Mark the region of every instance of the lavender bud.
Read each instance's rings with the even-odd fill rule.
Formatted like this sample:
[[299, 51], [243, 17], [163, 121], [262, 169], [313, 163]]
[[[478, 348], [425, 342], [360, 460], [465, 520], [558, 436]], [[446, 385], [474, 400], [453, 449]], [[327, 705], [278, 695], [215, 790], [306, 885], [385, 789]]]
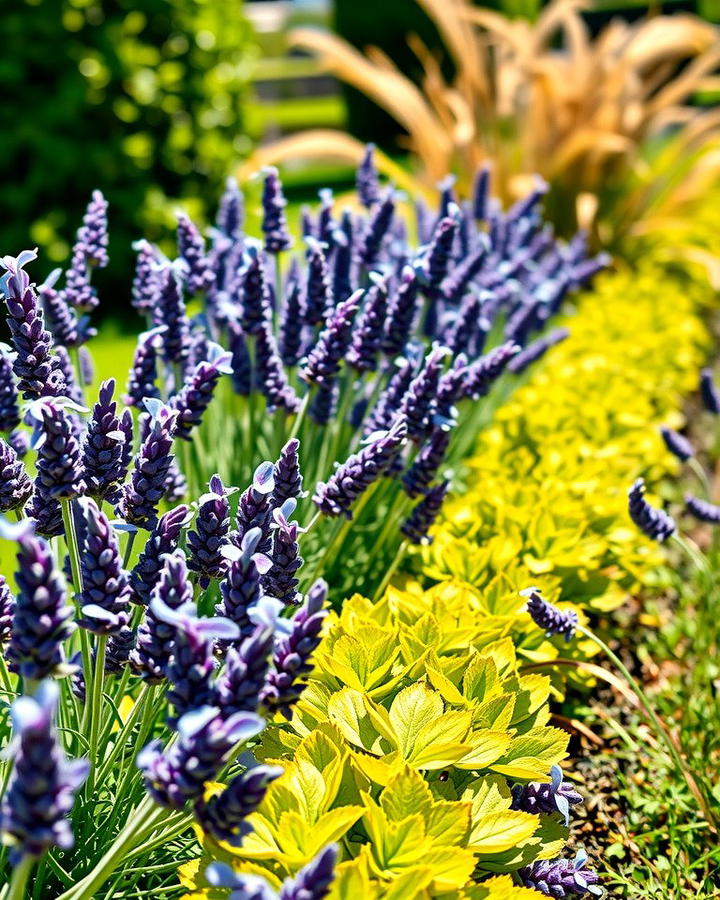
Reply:
[[444, 280], [442, 286], [442, 292], [446, 302], [452, 305], [456, 305], [460, 302], [474, 280], [482, 270], [489, 255], [489, 248], [486, 235], [482, 235], [478, 247], [462, 262], [452, 269]]
[[14, 846], [10, 856], [11, 863], [17, 864], [24, 855], [39, 857], [51, 847], [71, 848], [75, 840], [67, 817], [74, 804], [75, 793], [87, 777], [89, 766], [87, 760], [66, 760], [53, 724], [53, 719], [57, 708], [59, 689], [55, 683], [47, 681], [40, 685], [34, 697], [22, 696], [15, 700], [12, 706], [13, 738], [10, 746], [14, 763], [13, 770], [0, 810], [0, 831], [11, 839]]
[[704, 369], [701, 371], [700, 390], [700, 394], [705, 410], [716, 415], [720, 414], [720, 395], [714, 382], [712, 369]]
[[178, 466], [177, 460], [173, 457], [170, 464], [164, 484], [164, 492], [163, 497], [168, 503], [172, 504], [177, 503], [186, 498], [188, 490], [187, 481], [183, 473]]
[[187, 543], [190, 554], [187, 568], [200, 574], [200, 587], [207, 588], [211, 578], [218, 578], [222, 575], [225, 563], [222, 550], [227, 541], [230, 523], [227, 492], [219, 476], [216, 474], [211, 477], [209, 484], [209, 493], [200, 498], [198, 502], [199, 507], [194, 530], [188, 533]]
[[12, 362], [8, 352], [0, 348], [0, 431], [11, 432], [20, 424], [20, 418], [18, 406], [18, 394], [13, 373]]
[[443, 362], [449, 353], [447, 347], [434, 347], [426, 357], [424, 366], [418, 375], [412, 381], [402, 401], [400, 408], [400, 414], [406, 421], [408, 432], [408, 437], [417, 444], [424, 442], [430, 430]]
[[568, 826], [570, 807], [582, 802], [583, 798], [572, 785], [563, 781], [562, 771], [559, 766], [554, 765], [551, 770], [551, 781], [546, 783], [531, 783], [523, 785], [515, 785], [512, 789], [513, 802], [511, 808], [533, 814], [552, 814], [560, 812]]
[[441, 293], [441, 286], [446, 275], [451, 261], [453, 247], [458, 231], [458, 210], [451, 207], [452, 214], [440, 219], [434, 230], [432, 240], [427, 250], [423, 264], [424, 273], [427, 283], [426, 291], [430, 297], [439, 297]]
[[130, 574], [131, 598], [133, 602], [145, 606], [149, 605], [152, 592], [157, 584], [163, 565], [163, 560], [166, 555], [171, 554], [176, 550], [182, 529], [189, 520], [191, 510], [186, 506], [179, 506], [162, 515], [146, 542], [135, 566]]
[[173, 457], [171, 450], [177, 413], [157, 400], [149, 400], [145, 402], [152, 415], [148, 432], [135, 458], [130, 483], [125, 485], [120, 503], [120, 514], [130, 523], [149, 530], [153, 528], [157, 520], [157, 507], [166, 490], [165, 483]]
[[359, 259], [368, 269], [374, 266], [378, 259], [383, 242], [389, 231], [395, 214], [395, 193], [393, 188], [389, 188], [383, 197], [372, 210], [365, 234], [360, 242], [359, 253]]
[[367, 444], [359, 451], [351, 456], [335, 470], [327, 482], [317, 483], [313, 500], [323, 514], [330, 516], [345, 516], [352, 519], [351, 506], [364, 492], [373, 483], [384, 474], [404, 444], [407, 436], [407, 424], [399, 418], [387, 432], [379, 432], [369, 438]]
[[260, 528], [261, 538], [256, 550], [260, 553], [268, 553], [270, 548], [270, 516], [271, 512], [270, 497], [274, 488], [274, 465], [266, 460], [258, 466], [254, 472], [252, 484], [244, 491], [239, 500], [237, 514], [237, 527], [240, 538], [247, 534], [251, 528]]
[[428, 534], [438, 515], [449, 489], [449, 481], [446, 480], [427, 490], [424, 497], [413, 509], [410, 515], [401, 526], [401, 532], [412, 544], [428, 544], [432, 542], [432, 538]]
[[407, 495], [414, 498], [426, 493], [437, 474], [444, 460], [450, 439], [450, 432], [446, 429], [437, 427], [432, 430], [429, 440], [424, 444], [409, 470], [403, 477], [403, 482]]
[[377, 355], [382, 346], [385, 322], [388, 308], [388, 291], [387, 278], [376, 277], [373, 284], [367, 292], [365, 298], [365, 302], [358, 318], [357, 325], [353, 330], [351, 346], [347, 355], [348, 364], [359, 372], [373, 371], [377, 369]]
[[363, 434], [366, 438], [373, 432], [381, 430], [387, 430], [395, 419], [403, 399], [406, 394], [412, 380], [414, 369], [413, 363], [404, 358], [390, 380], [388, 386], [379, 398], [363, 429]]
[[57, 367], [62, 376], [62, 381], [63, 387], [61, 395], [68, 398], [78, 405], [82, 405], [83, 399], [83, 393], [76, 381], [71, 360], [67, 349], [61, 345], [55, 345], [55, 358]]
[[529, 589], [521, 593], [528, 595], [527, 610], [536, 625], [546, 632], [546, 636], [562, 635], [567, 643], [574, 637], [578, 623], [578, 614], [571, 610], [562, 610], [542, 598], [539, 592], [534, 589]]
[[333, 383], [328, 386], [322, 384], [317, 390], [312, 398], [308, 411], [310, 417], [316, 424], [324, 426], [328, 424], [335, 415], [337, 410], [339, 391], [338, 383]]
[[82, 449], [82, 461], [88, 494], [101, 500], [117, 482], [119, 475], [121, 480], [125, 473], [121, 470], [120, 463], [122, 459], [125, 434], [120, 425], [120, 421], [117, 415], [117, 405], [113, 398], [115, 387], [115, 379], [109, 379], [101, 384], [98, 401], [94, 406]]
[[683, 462], [694, 456], [694, 450], [692, 445], [689, 440], [682, 435], [675, 431], [663, 426], [660, 430], [664, 442], [668, 450]]
[[596, 872], [586, 867], [587, 856], [579, 850], [575, 860], [564, 859], [546, 860], [539, 860], [530, 865], [519, 870], [519, 875], [524, 885], [545, 895], [560, 900], [589, 893], [600, 897], [602, 891], [598, 886], [599, 879]]
[[89, 266], [82, 243], [78, 242], [73, 247], [70, 265], [65, 274], [65, 285], [63, 296], [66, 302], [72, 307], [80, 312], [86, 312], [94, 310], [100, 304], [95, 289], [91, 286]]
[[292, 619], [292, 629], [289, 635], [276, 643], [272, 659], [273, 668], [268, 672], [260, 697], [261, 702], [268, 710], [281, 712], [286, 718], [290, 719], [292, 706], [297, 702], [306, 684], [305, 677], [312, 668], [310, 660], [312, 654], [320, 642], [320, 635], [324, 618], [328, 612], [323, 608], [327, 595], [328, 586], [322, 579], [318, 579], [309, 590], [305, 602], [296, 612]]
[[235, 393], [241, 396], [249, 396], [252, 389], [252, 363], [248, 349], [245, 335], [240, 325], [231, 321], [227, 327], [232, 370], [231, 380]]
[[308, 383], [328, 387], [333, 383], [340, 369], [340, 365], [350, 343], [352, 326], [363, 291], [358, 291], [339, 303], [328, 318], [326, 327], [321, 333], [315, 346], [311, 351], [300, 373], [300, 377]]
[[190, 324], [182, 294], [179, 276], [175, 268], [168, 264], [158, 275], [158, 289], [154, 311], [154, 326], [165, 326], [162, 332], [162, 342], [164, 357], [168, 362], [182, 364], [189, 356], [191, 343], [190, 338]]
[[170, 402], [170, 407], [177, 412], [175, 431], [175, 437], [188, 441], [192, 439], [191, 430], [200, 425], [204, 413], [212, 400], [212, 396], [222, 374], [233, 373], [230, 363], [231, 354], [216, 344], [211, 344], [208, 349], [207, 359], [198, 363], [179, 393]]
[[32, 482], [23, 465], [19, 460], [15, 451], [8, 443], [0, 438], [0, 512], [6, 513], [11, 510], [22, 510], [32, 494], [33, 490]]
[[34, 522], [35, 531], [46, 537], [55, 537], [64, 534], [64, 529], [61, 506], [59, 501], [49, 496], [44, 490], [37, 478], [35, 479], [31, 501], [26, 511], [28, 515]]
[[275, 167], [267, 167], [263, 169], [264, 183], [262, 198], [263, 213], [262, 230], [265, 236], [265, 249], [267, 253], [276, 254], [288, 249], [292, 246], [292, 239], [289, 232], [285, 212], [286, 201], [283, 193], [278, 171]]
[[48, 398], [43, 398], [35, 403], [32, 409], [32, 415], [40, 424], [41, 437], [36, 445], [38, 449], [37, 468], [37, 483], [44, 494], [53, 499], [71, 499], [85, 493], [86, 486], [83, 477], [80, 448], [71, 416], [59, 401]]
[[374, 158], [375, 144], [367, 144], [365, 150], [365, 154], [356, 172], [356, 188], [359, 202], [368, 210], [381, 200], [381, 194], [379, 180]]
[[417, 295], [418, 291], [418, 282], [416, 274], [412, 268], [406, 266], [402, 272], [400, 284], [389, 302], [388, 311], [384, 327], [384, 335], [382, 346], [384, 353], [389, 356], [401, 354], [408, 342], [410, 336], [413, 332], [418, 309]]
[[473, 214], [475, 219], [481, 222], [486, 220], [487, 216], [491, 167], [489, 163], [484, 163], [477, 172], [473, 188]]
[[648, 537], [661, 543], [671, 536], [676, 530], [674, 519], [662, 510], [653, 508], [644, 498], [645, 489], [644, 480], [641, 478], [636, 480], [629, 492], [629, 511], [630, 517], [636, 526]]
[[149, 314], [153, 311], [157, 298], [159, 288], [158, 269], [160, 258], [159, 253], [155, 247], [146, 240], [142, 239], [132, 244], [137, 253], [135, 272], [132, 287], [132, 305], [141, 313]]
[[551, 348], [566, 339], [569, 335], [569, 330], [566, 328], [560, 328], [552, 331], [532, 343], [519, 352], [507, 365], [508, 370], [514, 374], [521, 374], [529, 365], [538, 360]]
[[105, 672], [108, 674], [120, 674], [128, 663], [131, 651], [135, 648], [136, 634], [130, 626], [122, 626], [117, 632], [112, 634], [109, 639], [106, 646], [105, 665]]
[[302, 354], [302, 326], [301, 303], [300, 273], [297, 259], [293, 258], [291, 262], [285, 285], [284, 298], [279, 340], [279, 350], [282, 361], [286, 366], [291, 367], [296, 365]]
[[240, 711], [256, 712], [260, 703], [259, 695], [265, 681], [269, 665], [269, 657], [273, 648], [274, 638], [273, 629], [268, 626], [258, 625], [236, 646], [231, 646], [227, 651], [224, 667], [216, 682], [215, 703], [226, 717]]
[[305, 324], [314, 325], [322, 323], [328, 310], [334, 306], [332, 290], [327, 262], [322, 245], [315, 239], [307, 236], [307, 277], [302, 319]]
[[294, 575], [303, 564], [303, 559], [299, 554], [298, 535], [303, 531], [296, 521], [289, 521], [288, 517], [295, 511], [296, 502], [293, 497], [283, 503], [281, 507], [272, 510], [273, 523], [273, 538], [271, 555], [272, 566], [263, 579], [263, 585], [267, 594], [280, 600], [286, 605], [295, 605], [297, 601], [297, 588], [299, 581]]
[[288, 381], [284, 371], [270, 323], [266, 321], [260, 331], [255, 335], [256, 345], [256, 375], [259, 389], [265, 398], [269, 413], [279, 408], [288, 413], [297, 413], [300, 407], [300, 401]]
[[82, 588], [80, 600], [82, 615], [78, 625], [96, 634], [115, 634], [128, 625], [130, 616], [128, 611], [130, 592], [127, 573], [123, 570], [118, 538], [105, 515], [91, 498], [83, 500], [85, 524], [85, 538], [81, 560]]
[[141, 407], [145, 398], [159, 398], [160, 392], [156, 384], [158, 376], [157, 365], [158, 350], [162, 345], [162, 328], [157, 328], [139, 335], [132, 366], [129, 373], [126, 394], [124, 398], [127, 405]]
[[300, 470], [298, 450], [301, 444], [297, 438], [291, 438], [283, 447], [279, 457], [273, 468], [274, 485], [269, 504], [274, 508], [281, 506], [285, 500], [292, 498], [298, 499], [304, 495], [302, 490], [303, 478]]
[[257, 765], [234, 778], [223, 791], [207, 800], [200, 796], [194, 807], [194, 812], [204, 831], [218, 841], [224, 841], [239, 847], [243, 837], [251, 832], [252, 828], [244, 820], [257, 809], [264, 798], [269, 784], [280, 776], [284, 772], [280, 767]]
[[62, 293], [47, 285], [43, 285], [38, 288], [38, 294], [42, 304], [48, 326], [56, 343], [69, 347], [77, 346], [79, 342], [78, 317], [73, 309], [66, 301]]
[[206, 783], [214, 780], [235, 746], [259, 733], [265, 722], [256, 715], [242, 712], [225, 719], [216, 708], [203, 707], [186, 714], [179, 722], [177, 728], [179, 740], [162, 753], [158, 740], [153, 742], [138, 755], [137, 764], [144, 776], [147, 790], [158, 804], [173, 809], [182, 809], [188, 800], [196, 800], [204, 794]]
[[177, 216], [177, 239], [179, 256], [186, 262], [185, 283], [190, 296], [208, 290], [212, 287], [214, 280], [214, 274], [210, 266], [206, 253], [205, 242], [195, 224], [181, 211]]
[[12, 623], [16, 605], [15, 599], [8, 585], [4, 575], [0, 575], [0, 645], [6, 644], [11, 637]]
[[76, 628], [72, 621], [73, 609], [67, 602], [65, 586], [62, 577], [55, 567], [52, 553], [48, 544], [31, 533], [25, 533], [19, 538], [17, 558], [18, 568], [16, 573], [17, 595], [10, 642], [6, 654], [12, 671], [24, 678], [37, 680], [61, 673], [65, 662], [63, 645]]
[[83, 223], [77, 234], [77, 239], [88, 265], [100, 268], [104, 268], [108, 263], [107, 249], [108, 245], [108, 230], [107, 213], [108, 205], [101, 191], [94, 190], [83, 219]]
[[704, 501], [689, 494], [685, 494], [685, 498], [686, 508], [687, 512], [698, 520], [712, 524], [720, 524], [720, 506]]
[[221, 199], [216, 220], [216, 224], [219, 231], [232, 240], [237, 241], [241, 239], [244, 219], [244, 209], [243, 196], [238, 187], [236, 179], [229, 176], [226, 181], [226, 187]]
[[281, 887], [279, 900], [321, 900], [327, 896], [335, 876], [334, 868], [337, 860], [338, 852], [336, 845], [331, 844], [318, 853], [312, 861], [299, 871], [295, 878], [289, 881], [285, 881]]
[[29, 438], [26, 432], [20, 429], [15, 429], [8, 435], [8, 443], [20, 458], [24, 457], [27, 453], [30, 445]]
[[[85, 345], [78, 348], [78, 357], [79, 369], [83, 382], [87, 385], [93, 384], [95, 373], [93, 358], [89, 349]], [[93, 329], [92, 336], [95, 334]]]
[[18, 390], [29, 400], [39, 396], [56, 396], [62, 394], [65, 385], [55, 357], [51, 352], [53, 343], [50, 333], [45, 329], [43, 314], [24, 267], [37, 256], [36, 251], [23, 251], [18, 258], [6, 257], [0, 259], [0, 267], [7, 272], [0, 279], [0, 290], [3, 294], [8, 312], [7, 322], [16, 354], [13, 364], [13, 371], [18, 381]]
[[498, 379], [513, 357], [521, 351], [511, 340], [495, 348], [469, 366], [467, 372], [463, 390], [465, 396], [475, 400], [487, 395], [493, 383]]
[[336, 299], [349, 296], [353, 289], [353, 251], [354, 247], [353, 238], [353, 221], [350, 212], [345, 210], [342, 215], [340, 228], [335, 230], [333, 237], [334, 250], [333, 265], [333, 295]]

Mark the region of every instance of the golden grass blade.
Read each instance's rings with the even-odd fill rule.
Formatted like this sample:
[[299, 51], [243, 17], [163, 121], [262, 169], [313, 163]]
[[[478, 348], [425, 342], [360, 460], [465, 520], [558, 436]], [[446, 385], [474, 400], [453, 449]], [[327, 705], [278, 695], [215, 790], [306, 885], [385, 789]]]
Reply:
[[716, 46], [703, 53], [692, 61], [681, 74], [668, 83], [666, 87], [660, 90], [647, 104], [648, 116], [651, 116], [664, 107], [684, 102], [698, 87], [705, 77], [713, 72], [720, 64], [720, 42]]

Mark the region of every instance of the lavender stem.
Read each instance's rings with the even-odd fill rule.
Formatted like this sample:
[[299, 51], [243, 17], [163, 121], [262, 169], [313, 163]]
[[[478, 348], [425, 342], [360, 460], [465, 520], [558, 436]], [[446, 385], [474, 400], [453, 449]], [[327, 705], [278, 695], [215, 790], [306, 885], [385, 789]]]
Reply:
[[8, 892], [2, 900], [23, 900], [26, 896], [26, 887], [31, 872], [36, 861], [35, 857], [25, 854], [14, 868], [13, 873]]
[[373, 603], [377, 603], [383, 595], [391, 580], [402, 560], [408, 548], [409, 544], [408, 540], [403, 540], [399, 546], [395, 556], [378, 588], [373, 598]]

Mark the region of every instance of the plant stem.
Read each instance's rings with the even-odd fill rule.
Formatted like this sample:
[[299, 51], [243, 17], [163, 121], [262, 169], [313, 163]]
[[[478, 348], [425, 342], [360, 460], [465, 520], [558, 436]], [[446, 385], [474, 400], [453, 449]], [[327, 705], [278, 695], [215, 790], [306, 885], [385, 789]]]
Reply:
[[708, 562], [702, 552], [698, 547], [690, 538], [681, 536], [676, 531], [671, 537], [685, 553], [698, 570], [704, 575], [710, 578], [712, 577], [712, 572]]
[[311, 389], [308, 390], [304, 397], [299, 411], [297, 414], [289, 439], [297, 438], [299, 434], [303, 422], [310, 402], [311, 393]]
[[7, 893], [3, 895], [3, 900], [26, 900], [26, 889], [28, 880], [33, 867], [36, 861], [35, 857], [26, 854], [21, 857], [19, 862], [14, 868], [12, 878]]
[[124, 554], [123, 561], [123, 568], [126, 569], [129, 563], [134, 543], [137, 533], [136, 531], [129, 532]]
[[88, 779], [87, 797], [92, 797], [95, 787], [96, 775], [99, 764], [98, 734], [102, 713], [102, 694], [104, 678], [105, 654], [107, 639], [106, 634], [98, 637], [90, 703], [89, 739], [90, 747], [90, 759], [91, 767]]
[[[65, 542], [69, 556], [76, 603], [79, 607], [79, 601], [82, 590], [82, 580], [79, 550], [74, 524], [71, 501], [63, 497], [60, 501], [65, 534]], [[83, 671], [87, 691], [92, 692], [93, 667], [88, 632], [82, 627], [80, 633], [80, 639], [83, 664]], [[83, 717], [83, 727], [86, 725], [90, 707], [86, 704]]]
[[374, 595], [373, 602], [377, 602], [382, 596], [401, 562], [408, 548], [408, 540], [403, 540], [398, 549], [396, 554], [385, 575]]
[[695, 474], [702, 486], [708, 500], [712, 502], [712, 488], [707, 473], [696, 457], [690, 457], [687, 461], [688, 466], [693, 473]]

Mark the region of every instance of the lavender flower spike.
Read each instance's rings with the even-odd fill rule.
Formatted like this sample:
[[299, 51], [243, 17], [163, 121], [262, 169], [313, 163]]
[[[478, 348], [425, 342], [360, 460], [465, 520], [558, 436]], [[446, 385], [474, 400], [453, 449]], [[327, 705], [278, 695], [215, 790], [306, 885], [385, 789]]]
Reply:
[[636, 526], [648, 537], [661, 543], [668, 539], [676, 530], [675, 520], [663, 510], [654, 508], [644, 499], [645, 489], [644, 479], [638, 478], [629, 491], [629, 501], [628, 506], [630, 517]]
[[270, 322], [266, 320], [255, 337], [257, 387], [266, 399], [267, 408], [270, 413], [280, 408], [288, 413], [297, 413], [300, 407], [300, 400], [289, 383], [284, 370]]
[[297, 260], [294, 256], [289, 268], [284, 291], [284, 301], [278, 342], [280, 355], [285, 366], [296, 366], [302, 354], [302, 325], [300, 272]]
[[79, 622], [80, 626], [95, 634], [106, 635], [117, 634], [130, 623], [129, 604], [130, 590], [127, 573], [123, 570], [118, 537], [107, 518], [92, 499], [84, 497], [81, 503], [84, 511], [85, 533], [83, 552], [81, 557], [82, 591], [80, 600], [82, 616]]
[[244, 820], [257, 809], [264, 798], [269, 784], [283, 774], [283, 769], [276, 766], [257, 765], [234, 778], [220, 794], [212, 796], [208, 801], [201, 797], [195, 805], [194, 812], [204, 831], [218, 841], [224, 841], [236, 846], [240, 845], [244, 836], [253, 830]]
[[350, 344], [353, 323], [363, 291], [359, 289], [348, 298], [338, 304], [328, 319], [326, 328], [322, 331], [299, 374], [302, 379], [308, 383], [328, 387], [333, 383], [340, 369], [341, 363]]
[[578, 614], [572, 610], [562, 610], [542, 598], [537, 588], [530, 588], [520, 592], [521, 594], [528, 597], [527, 604], [527, 611], [537, 626], [544, 630], [547, 636], [562, 635], [567, 643], [574, 637], [578, 623]]
[[238, 503], [237, 520], [238, 537], [233, 541], [237, 546], [241, 545], [240, 539], [252, 528], [257, 527], [261, 530], [261, 538], [257, 548], [257, 552], [266, 553], [270, 550], [270, 496], [274, 489], [274, 467], [271, 462], [265, 461], [258, 466], [253, 475], [253, 482], [242, 494]]
[[4, 575], [0, 575], [0, 645], [5, 645], [11, 636], [12, 626], [12, 619], [15, 611], [16, 601], [8, 585]]
[[703, 369], [701, 372], [700, 389], [700, 394], [705, 410], [716, 415], [720, 414], [720, 394], [714, 382], [713, 373], [712, 369]]
[[303, 479], [300, 469], [298, 452], [301, 442], [296, 438], [291, 438], [282, 448], [280, 455], [273, 468], [274, 485], [270, 501], [272, 508], [280, 507], [284, 501], [291, 498], [298, 499], [307, 495], [302, 491]]
[[716, 525], [720, 523], [720, 506], [704, 501], [686, 493], [685, 500], [687, 512], [697, 519], [701, 521]]
[[67, 817], [73, 806], [75, 793], [85, 780], [89, 771], [88, 760], [66, 760], [53, 725], [60, 690], [54, 681], [44, 681], [38, 688], [34, 697], [22, 696], [15, 700], [12, 707], [13, 739], [8, 749], [14, 762], [13, 772], [0, 808], [0, 830], [12, 844], [11, 863], [16, 864], [23, 855], [38, 857], [51, 847], [71, 848], [75, 840]]
[[53, 499], [72, 499], [85, 493], [86, 485], [83, 476], [80, 447], [76, 435], [76, 429], [67, 408], [75, 406], [62, 398], [42, 398], [32, 405], [29, 412], [31, 417], [39, 423], [39, 434], [34, 446], [38, 449], [37, 470], [37, 482], [43, 494]]
[[582, 802], [583, 798], [571, 784], [564, 782], [561, 768], [554, 764], [551, 769], [551, 781], [544, 783], [531, 783], [523, 785], [515, 785], [512, 789], [513, 802], [511, 808], [533, 814], [551, 814], [560, 812], [564, 819], [567, 827], [569, 820], [570, 807]]
[[335, 876], [334, 869], [338, 853], [336, 845], [327, 845], [313, 860], [300, 870], [294, 879], [286, 879], [283, 883], [279, 894], [276, 894], [262, 877], [249, 874], [238, 874], [227, 864], [218, 862], [212, 863], [205, 871], [205, 877], [211, 886], [232, 889], [227, 900], [323, 900], [328, 894]]
[[660, 430], [664, 442], [668, 450], [682, 462], [686, 461], [694, 456], [694, 449], [689, 440], [679, 433], [667, 427], [662, 427]]
[[243, 197], [238, 187], [236, 179], [229, 176], [226, 181], [226, 187], [221, 199], [216, 219], [217, 228], [225, 236], [235, 241], [241, 238], [244, 215]]
[[25, 398], [30, 399], [40, 396], [58, 396], [64, 392], [64, 379], [52, 351], [53, 342], [50, 334], [45, 328], [43, 314], [24, 267], [31, 261], [37, 258], [37, 251], [24, 251], [16, 258], [6, 256], [0, 260], [0, 268], [7, 271], [0, 279], [0, 290], [3, 294], [8, 312], [7, 320], [16, 354], [13, 364], [13, 371], [18, 381], [18, 388]]
[[541, 860], [519, 870], [519, 875], [524, 885], [556, 900], [589, 894], [600, 896], [603, 892], [598, 886], [599, 879], [596, 872], [586, 867], [587, 857], [583, 850], [579, 850], [575, 860], [557, 859], [551, 861]]
[[205, 252], [205, 241], [195, 225], [186, 214], [180, 211], [177, 215], [177, 231], [178, 251], [180, 256], [185, 262], [187, 267], [185, 274], [187, 290], [191, 296], [206, 291], [213, 285], [214, 275]]
[[350, 365], [359, 372], [377, 370], [377, 355], [382, 345], [384, 325], [387, 313], [388, 301], [388, 292], [387, 279], [371, 273], [370, 278], [373, 283], [367, 292], [365, 302], [358, 318], [357, 325], [353, 330], [352, 343], [347, 355], [347, 360]]
[[399, 355], [404, 350], [413, 331], [414, 325], [418, 310], [418, 278], [412, 267], [405, 266], [401, 274], [400, 283], [388, 304], [388, 310], [384, 327], [384, 334], [382, 344], [382, 351], [389, 356]]
[[131, 600], [135, 603], [145, 606], [149, 605], [152, 592], [159, 578], [163, 565], [163, 559], [166, 554], [170, 554], [176, 549], [182, 529], [190, 519], [190, 510], [188, 506], [179, 506], [162, 515], [147, 541], [130, 576], [130, 581], [132, 592]]
[[235, 746], [242, 741], [246, 741], [260, 732], [264, 725], [264, 720], [255, 714], [240, 712], [226, 718], [222, 717], [217, 709], [212, 707], [203, 707], [186, 714], [179, 722], [177, 728], [179, 740], [163, 753], [160, 749], [159, 742], [155, 741], [143, 749], [137, 759], [137, 765], [143, 773], [148, 791], [157, 803], [171, 809], [182, 809], [188, 800], [196, 800], [203, 795], [206, 783], [214, 780]]
[[508, 341], [492, 350], [469, 366], [467, 372], [463, 390], [465, 396], [476, 400], [488, 393], [491, 386], [497, 380], [509, 363], [511, 359], [520, 352], [520, 347], [512, 341]]
[[222, 554], [223, 547], [226, 543], [230, 525], [229, 510], [227, 492], [219, 475], [215, 474], [210, 479], [208, 493], [198, 499], [198, 513], [195, 524], [195, 530], [189, 532], [187, 540], [190, 556], [188, 562], [188, 568], [199, 573], [201, 587], [207, 588], [211, 578], [218, 578], [222, 575], [225, 565], [225, 560]]
[[77, 242], [88, 265], [93, 267], [104, 268], [108, 263], [108, 229], [107, 214], [108, 204], [100, 190], [94, 190], [83, 219], [83, 223], [77, 234]]
[[32, 494], [33, 490], [32, 482], [14, 449], [5, 441], [0, 438], [0, 512], [4, 513], [16, 509], [22, 510]]
[[20, 416], [18, 406], [18, 394], [13, 373], [13, 357], [10, 347], [5, 344], [0, 344], [0, 431], [8, 433], [15, 429], [20, 423]]
[[333, 305], [333, 297], [329, 271], [322, 244], [315, 238], [308, 236], [305, 240], [307, 247], [307, 275], [304, 302], [302, 313], [303, 323], [310, 325], [318, 325], [323, 321], [327, 312]]
[[265, 682], [269, 664], [269, 658], [273, 647], [275, 631], [271, 626], [261, 624], [237, 646], [231, 646], [227, 651], [224, 667], [216, 682], [214, 704], [219, 706], [225, 717], [240, 711], [256, 712], [260, 704], [259, 694]]
[[162, 333], [166, 330], [165, 326], [160, 326], [139, 335], [132, 366], [129, 373], [126, 394], [124, 398], [127, 405], [141, 407], [145, 398], [156, 398], [161, 395], [156, 383], [158, 376], [157, 363], [158, 351], [163, 345]]
[[507, 369], [514, 374], [520, 374], [529, 366], [544, 356], [547, 351], [566, 339], [569, 335], [569, 330], [566, 328], [559, 328], [551, 331], [546, 335], [538, 339], [520, 351], [508, 364]]
[[261, 584], [261, 577], [268, 572], [272, 564], [270, 558], [258, 550], [264, 535], [260, 527], [250, 527], [243, 535], [238, 546], [234, 544], [224, 546], [222, 552], [227, 562], [226, 570], [220, 584], [222, 601], [214, 607], [216, 615], [227, 617], [240, 627], [242, 637], [247, 637], [253, 633], [255, 627], [248, 614], [248, 610], [257, 604], [262, 595]]
[[428, 534], [438, 515], [449, 489], [449, 481], [445, 480], [432, 488], [428, 489], [424, 497], [413, 509], [410, 515], [400, 528], [401, 532], [412, 544], [428, 544], [432, 542], [432, 538]]
[[365, 149], [365, 153], [356, 173], [356, 188], [359, 202], [368, 210], [381, 200], [381, 194], [377, 170], [374, 159], [375, 146], [369, 143]]
[[403, 483], [408, 497], [416, 497], [426, 493], [436, 476], [443, 462], [450, 440], [450, 432], [448, 428], [435, 427], [432, 431], [429, 439], [422, 447], [412, 465], [403, 477]]
[[53, 555], [48, 544], [42, 539], [35, 536], [25, 527], [19, 538], [16, 580], [18, 590], [10, 640], [7, 655], [11, 670], [26, 679], [39, 680], [65, 671], [64, 643], [74, 631], [73, 608], [68, 604], [64, 581], [55, 567]]
[[188, 358], [191, 346], [190, 333], [190, 326], [180, 284], [180, 266], [168, 264], [158, 274], [158, 290], [153, 317], [155, 326], [165, 326], [162, 336], [163, 353], [166, 361], [181, 364]]
[[263, 213], [262, 228], [265, 238], [265, 249], [267, 253], [276, 254], [288, 249], [292, 246], [292, 239], [289, 232], [285, 212], [286, 201], [283, 192], [277, 168], [273, 167], [267, 167], [263, 170], [264, 184], [262, 198]]
[[212, 396], [222, 374], [232, 374], [231, 353], [214, 343], [210, 343], [208, 347], [207, 359], [198, 363], [179, 393], [172, 398], [169, 405], [178, 412], [174, 436], [190, 442], [192, 429], [200, 425], [204, 413], [212, 400]]
[[390, 187], [371, 213], [366, 232], [362, 240], [359, 250], [359, 260], [368, 268], [374, 266], [377, 261], [383, 242], [389, 231], [395, 212], [395, 190]]
[[164, 405], [158, 400], [147, 399], [146, 406], [151, 416], [148, 433], [135, 459], [130, 483], [125, 485], [119, 507], [120, 514], [130, 523], [149, 530], [153, 528], [157, 520], [157, 507], [165, 492], [165, 482], [173, 457], [171, 450], [177, 412]]
[[132, 305], [141, 313], [152, 313], [157, 298], [158, 286], [158, 279], [159, 251], [145, 239], [141, 239], [132, 245], [137, 254], [135, 273], [132, 286]]
[[431, 425], [443, 362], [450, 352], [445, 346], [435, 346], [427, 356], [423, 367], [419, 374], [413, 379], [402, 401], [400, 408], [400, 413], [407, 423], [408, 437], [417, 444], [424, 442], [428, 435]]
[[327, 482], [318, 483], [312, 500], [323, 514], [330, 516], [345, 516], [352, 519], [351, 506], [376, 480], [384, 474], [405, 442], [407, 435], [407, 426], [402, 418], [398, 418], [393, 426], [386, 432], [377, 432], [369, 437], [365, 446], [339, 466]]
[[82, 462], [88, 494], [101, 500], [123, 475], [120, 464], [123, 456], [123, 446], [125, 442], [125, 435], [117, 415], [117, 404], [113, 399], [115, 380], [110, 379], [101, 383], [98, 401], [93, 408], [92, 417], [89, 423], [82, 449]]
[[296, 521], [288, 521], [295, 510], [297, 503], [294, 498], [289, 498], [278, 508], [273, 509], [273, 542], [271, 555], [272, 567], [264, 577], [263, 584], [267, 594], [280, 600], [287, 605], [295, 605], [297, 601], [297, 587], [299, 582], [295, 574], [303, 564], [303, 558], [299, 555], [298, 536], [304, 531]]
[[260, 694], [261, 703], [270, 711], [279, 711], [287, 718], [291, 718], [291, 708], [298, 700], [305, 686], [304, 678], [312, 668], [310, 660], [312, 654], [320, 642], [320, 635], [327, 610], [323, 609], [327, 594], [328, 586], [322, 579], [318, 579], [311, 587], [303, 605], [293, 616], [291, 633], [276, 644], [272, 659], [273, 667], [267, 675], [265, 684]]

